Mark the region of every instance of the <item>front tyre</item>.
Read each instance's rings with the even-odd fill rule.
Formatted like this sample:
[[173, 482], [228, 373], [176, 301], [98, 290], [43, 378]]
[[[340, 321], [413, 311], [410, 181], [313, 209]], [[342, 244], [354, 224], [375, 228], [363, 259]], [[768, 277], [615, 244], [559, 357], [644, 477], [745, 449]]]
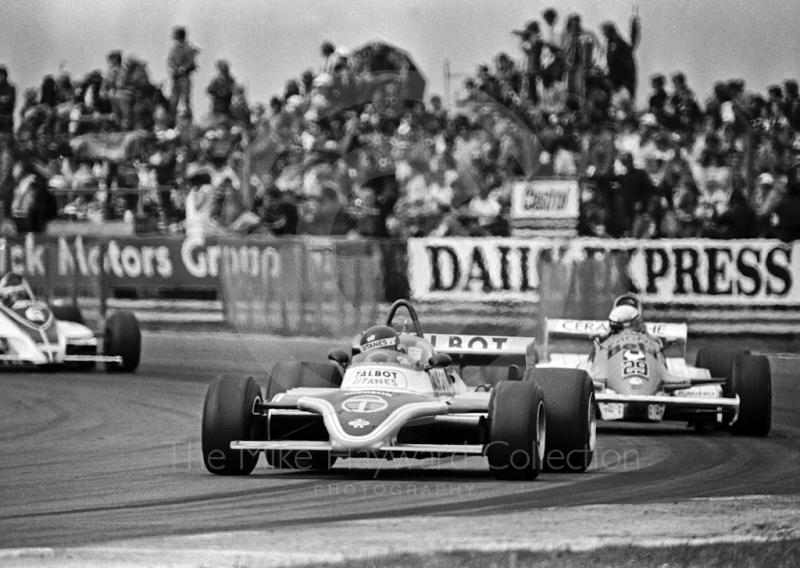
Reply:
[[485, 448], [485, 454], [488, 458], [490, 469], [497, 479], [510, 480], [532, 480], [539, 476], [542, 469], [546, 440], [547, 426], [546, 422], [545, 401], [541, 388], [533, 382], [524, 383], [520, 382], [502, 381], [493, 389], [489, 405], [489, 442]]
[[733, 394], [740, 397], [739, 415], [736, 421], [731, 425], [730, 430], [733, 435], [762, 437], [767, 435], [771, 429], [772, 394], [771, 389], [771, 372], [769, 360], [765, 355], [751, 355], [738, 358], [733, 368], [732, 380]]
[[107, 318], [103, 339], [104, 344], [103, 355], [121, 357], [121, 363], [115, 362], [106, 362], [105, 367], [107, 372], [134, 372], [140, 363], [141, 345], [141, 331], [137, 320], [132, 312], [116, 312]]
[[243, 378], [223, 375], [216, 378], [209, 386], [204, 403], [202, 426], [202, 451], [205, 466], [209, 472], [218, 475], [246, 475], [252, 472], [257, 463], [260, 451], [231, 450], [230, 445], [232, 441], [263, 441], [266, 437], [266, 417], [253, 414], [254, 405], [261, 400], [261, 388], [252, 377]]
[[547, 405], [548, 432], [547, 437], [546, 455], [543, 466], [545, 471], [568, 473], [585, 472], [593, 461], [596, 442], [596, 420], [597, 410], [593, 382], [585, 371], [573, 369], [545, 368], [535, 368], [526, 371], [523, 380], [535, 382], [541, 386]]

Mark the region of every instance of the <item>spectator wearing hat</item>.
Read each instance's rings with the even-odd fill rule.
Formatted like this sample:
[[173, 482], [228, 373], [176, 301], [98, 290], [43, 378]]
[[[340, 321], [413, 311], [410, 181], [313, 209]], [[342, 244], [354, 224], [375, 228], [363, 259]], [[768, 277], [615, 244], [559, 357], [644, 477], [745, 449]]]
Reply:
[[183, 105], [186, 117], [192, 118], [191, 99], [191, 76], [197, 70], [196, 59], [199, 49], [187, 41], [187, 33], [185, 28], [178, 26], [173, 29], [173, 36], [174, 44], [169, 53], [167, 63], [172, 77], [172, 89], [170, 101], [173, 115], [178, 115], [179, 105]]
[[206, 90], [207, 94], [211, 97], [211, 111], [215, 118], [222, 119], [231, 117], [231, 105], [235, 84], [235, 80], [231, 74], [229, 63], [225, 60], [220, 59], [215, 62], [217, 73], [212, 79]]
[[572, 14], [568, 19], [561, 48], [563, 53], [567, 87], [567, 92], [582, 103], [586, 94], [586, 75], [594, 66], [594, 59], [600, 51], [600, 44], [596, 36], [582, 27], [580, 14]]

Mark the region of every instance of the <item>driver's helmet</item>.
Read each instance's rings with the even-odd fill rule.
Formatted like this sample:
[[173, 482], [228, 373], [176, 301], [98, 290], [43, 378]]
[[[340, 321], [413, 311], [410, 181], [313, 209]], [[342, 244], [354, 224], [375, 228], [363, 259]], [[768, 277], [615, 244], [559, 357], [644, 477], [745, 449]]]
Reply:
[[631, 305], [619, 305], [611, 310], [609, 317], [609, 330], [611, 334], [616, 334], [624, 331], [645, 332], [645, 327], [641, 315], [638, 309]]
[[0, 280], [0, 299], [7, 304], [12, 304], [17, 301], [23, 299], [29, 299], [28, 289], [22, 276], [16, 273], [10, 272], [3, 276]]
[[377, 325], [366, 330], [362, 335], [360, 343], [361, 353], [377, 349], [385, 349], [399, 351], [399, 334], [391, 327], [384, 325]]

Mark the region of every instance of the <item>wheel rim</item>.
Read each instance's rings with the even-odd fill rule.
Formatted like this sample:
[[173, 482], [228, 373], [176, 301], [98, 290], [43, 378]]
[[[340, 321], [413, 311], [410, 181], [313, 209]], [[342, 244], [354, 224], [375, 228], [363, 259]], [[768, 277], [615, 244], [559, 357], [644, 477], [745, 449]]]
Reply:
[[588, 447], [589, 451], [594, 451], [596, 442], [596, 438], [597, 422], [595, 408], [595, 394], [592, 392], [590, 396], [588, 408], [588, 416], [589, 432]]
[[544, 403], [540, 401], [537, 411], [537, 443], [536, 448], [538, 463], [544, 463], [546, 441], [546, 417]]

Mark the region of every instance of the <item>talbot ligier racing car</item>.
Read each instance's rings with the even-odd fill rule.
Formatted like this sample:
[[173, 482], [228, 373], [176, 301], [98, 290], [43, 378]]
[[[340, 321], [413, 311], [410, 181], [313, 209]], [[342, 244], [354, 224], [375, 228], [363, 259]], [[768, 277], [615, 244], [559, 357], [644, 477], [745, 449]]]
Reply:
[[[771, 428], [771, 373], [768, 358], [763, 355], [752, 355], [749, 351], [712, 348], [699, 349], [694, 367], [685, 360], [687, 324], [655, 323], [643, 324], [641, 317], [641, 304], [635, 296], [625, 295], [616, 299], [608, 321], [548, 320], [541, 366], [551, 368], [571, 368], [586, 370], [594, 382], [599, 414], [602, 420], [619, 420], [653, 422], [664, 420], [683, 420], [697, 429], [728, 428], [735, 435], [766, 436]], [[593, 345], [589, 353], [557, 353], [553, 348], [553, 340], [558, 337], [581, 338], [592, 341]]]
[[50, 367], [61, 366], [79, 369], [91, 369], [99, 362], [105, 363], [106, 371], [133, 372], [139, 364], [141, 345], [141, 333], [135, 316], [128, 312], [116, 312], [107, 318], [103, 335], [100, 339], [84, 324], [79, 310], [73, 305], [51, 306], [36, 299], [27, 282], [19, 274], [9, 273], [0, 280], [0, 364], [9, 367]]
[[[290, 469], [329, 469], [338, 458], [423, 458], [454, 456], [487, 456], [491, 472], [500, 479], [534, 479], [544, 467], [554, 471], [583, 471], [591, 464], [595, 442], [595, 402], [593, 386], [585, 372], [536, 369], [535, 341], [531, 338], [423, 334], [416, 311], [410, 303], [400, 300], [392, 306], [385, 325], [375, 326], [363, 333], [350, 352], [338, 348], [330, 351], [327, 363], [277, 363], [264, 391], [254, 379], [223, 376], [214, 380], [207, 391], [203, 413], [202, 438], [204, 461], [209, 472], [221, 475], [246, 475], [254, 469], [261, 451], [272, 467]], [[503, 366], [504, 381], [468, 386], [462, 378], [464, 367]], [[406, 309], [414, 327], [409, 333], [407, 319], [400, 333], [391, 326], [398, 308]]]

